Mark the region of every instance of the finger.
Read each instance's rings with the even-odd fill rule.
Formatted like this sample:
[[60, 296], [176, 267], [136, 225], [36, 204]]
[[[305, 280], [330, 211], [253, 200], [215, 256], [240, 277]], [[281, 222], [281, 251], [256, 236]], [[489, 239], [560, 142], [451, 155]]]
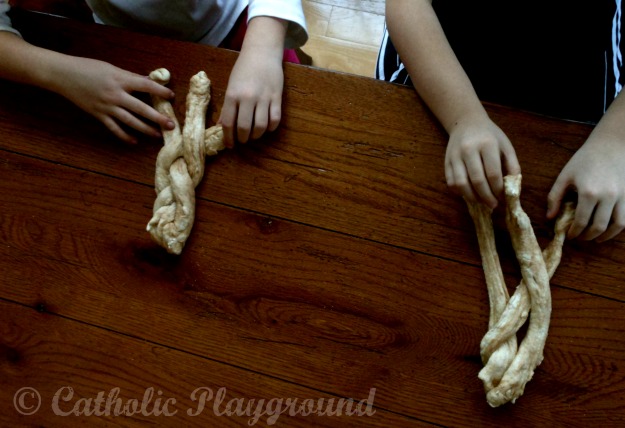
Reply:
[[482, 154], [482, 158], [487, 182], [495, 198], [499, 198], [503, 191], [503, 180], [501, 158], [498, 152], [488, 151]]
[[218, 123], [222, 125], [223, 132], [224, 136], [224, 145], [229, 148], [232, 148], [234, 145], [234, 127], [236, 120], [238, 109], [236, 102], [233, 101], [226, 98], [222, 107], [222, 111]]
[[583, 196], [578, 194], [578, 201], [575, 213], [575, 218], [567, 234], [568, 239], [573, 239], [578, 237], [582, 233], [589, 223], [593, 213], [597, 204], [597, 200], [593, 198]]
[[137, 144], [136, 138], [132, 136], [125, 131], [111, 118], [111, 117], [107, 116], [101, 120], [107, 128], [118, 138], [123, 141], [129, 144]]
[[246, 143], [249, 139], [250, 133], [253, 125], [254, 115], [254, 110], [255, 104], [251, 103], [243, 103], [239, 108], [236, 127], [237, 129], [237, 141], [241, 143]]
[[623, 231], [625, 228], [625, 201], [621, 201], [620, 203], [616, 203], [612, 214], [612, 223], [603, 234], [596, 238], [596, 242], [603, 242], [613, 238]]
[[159, 139], [162, 135], [160, 131], [144, 122], [126, 110], [119, 108], [112, 114], [117, 120], [131, 128], [136, 130], [144, 134], [152, 136]]
[[277, 98], [279, 99], [273, 101], [270, 106], [269, 116], [269, 125], [268, 129], [271, 131], [275, 131], [278, 127], [280, 123], [281, 119], [282, 107], [281, 102], [281, 98]]
[[559, 211], [563, 199], [569, 186], [569, 183], [561, 174], [556, 180], [549, 193], [547, 203], [548, 201], [547, 218], [550, 219], [555, 218]]
[[445, 170], [444, 168], [446, 182], [448, 186], [451, 190], [455, 192], [455, 191], [454, 168], [452, 162], [447, 159], [445, 161]]
[[253, 139], [257, 139], [261, 137], [268, 128], [269, 116], [269, 105], [267, 104], [259, 103], [256, 107], [253, 122], [253, 129], [251, 137]]
[[465, 164], [471, 185], [480, 200], [485, 204], [492, 209], [496, 208], [497, 204], [497, 200], [491, 190], [485, 175], [481, 156], [476, 153], [467, 160]]
[[502, 151], [504, 160], [504, 164], [506, 172], [506, 174], [510, 175], [514, 175], [521, 174], [521, 168], [517, 157], [514, 148], [511, 143], [510, 143], [503, 146]]
[[[130, 111], [141, 117], [143, 117], [157, 124], [164, 129], [169, 130], [176, 128], [173, 120], [166, 115], [160, 113], [156, 110], [132, 95], [126, 94], [120, 106]], [[160, 133], [157, 133], [156, 137], [160, 136]], [[147, 134], [148, 132], [141, 131]]]
[[458, 161], [452, 163], [453, 167], [453, 180], [454, 184], [453, 188], [454, 192], [459, 194], [465, 199], [470, 202], [477, 202], [477, 198], [472, 186], [471, 186], [466, 168], [466, 167], [463, 161], [459, 159]]
[[170, 99], [174, 97], [174, 92], [169, 88], [154, 81], [147, 76], [136, 75], [136, 76], [130, 83], [126, 89], [130, 91], [135, 91], [142, 92], [157, 96], [166, 99]]
[[592, 224], [589, 225], [579, 237], [581, 240], [593, 240], [602, 234], [607, 230], [614, 208], [614, 202], [610, 201], [601, 201], [595, 210], [592, 220]]

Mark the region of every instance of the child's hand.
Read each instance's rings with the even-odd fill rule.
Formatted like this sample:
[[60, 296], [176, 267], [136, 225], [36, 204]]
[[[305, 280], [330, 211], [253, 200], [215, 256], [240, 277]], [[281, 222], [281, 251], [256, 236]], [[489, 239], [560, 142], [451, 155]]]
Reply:
[[272, 131], [276, 129], [280, 123], [283, 83], [282, 56], [277, 61], [262, 50], [248, 50], [241, 53], [231, 73], [220, 118], [224, 133], [224, 142], [227, 147], [232, 147], [235, 141], [245, 143], [250, 139], [259, 139], [267, 130]]
[[250, 20], [239, 57], [231, 73], [219, 122], [223, 125], [225, 147], [233, 147], [235, 140], [245, 144], [249, 139], [259, 139], [267, 130], [272, 131], [278, 127], [281, 117], [282, 94], [284, 77], [282, 67], [286, 29], [286, 22], [271, 17], [259, 16]]
[[114, 135], [128, 143], [135, 143], [136, 139], [121, 127], [120, 123], [150, 136], [160, 137], [161, 133], [154, 125], [146, 123], [143, 119], [148, 120], [167, 129], [173, 129], [174, 125], [170, 118], [159, 113], [153, 108], [132, 95], [132, 92], [143, 92], [159, 96], [167, 99], [172, 98], [174, 94], [170, 89], [152, 81], [148, 78], [116, 67], [108, 63], [86, 58], [70, 57], [67, 65], [66, 74], [63, 79], [55, 83], [53, 89], [102, 122]]
[[454, 191], [470, 201], [480, 201], [492, 208], [496, 207], [503, 190], [503, 173], [502, 157], [507, 174], [520, 174], [520, 166], [514, 149], [510, 141], [499, 127], [486, 117], [475, 120], [460, 122], [450, 131], [450, 137], [446, 153], [445, 164], [445, 173], [448, 186]]
[[611, 239], [621, 232], [625, 227], [625, 145], [621, 139], [615, 136], [598, 139], [599, 135], [593, 134], [589, 139], [575, 154], [564, 167], [554, 184], [548, 196], [548, 218], [553, 218], [557, 215], [562, 201], [568, 189], [574, 189], [578, 196], [576, 212], [574, 221], [568, 233], [568, 238], [572, 239], [578, 237], [584, 240], [594, 240], [601, 242]]

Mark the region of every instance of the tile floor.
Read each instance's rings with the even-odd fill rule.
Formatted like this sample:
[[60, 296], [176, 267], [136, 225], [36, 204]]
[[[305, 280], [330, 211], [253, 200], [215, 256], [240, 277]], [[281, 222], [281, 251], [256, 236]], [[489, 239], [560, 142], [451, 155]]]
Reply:
[[302, 0], [306, 16], [310, 38], [303, 50], [313, 58], [313, 66], [373, 77], [375, 69], [375, 65], [384, 26], [384, 0]]

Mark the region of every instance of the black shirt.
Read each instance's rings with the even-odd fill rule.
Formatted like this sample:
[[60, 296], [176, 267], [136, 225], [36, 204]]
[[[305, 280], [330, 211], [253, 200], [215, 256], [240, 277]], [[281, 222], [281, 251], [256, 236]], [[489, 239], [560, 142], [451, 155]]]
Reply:
[[598, 0], [579, 2], [558, 0], [528, 1], [517, 2], [504, 0], [468, 1], [433, 0], [433, 5], [448, 40], [481, 99], [562, 118], [591, 122], [598, 121], [616, 94], [616, 85], [622, 62], [614, 53], [620, 54], [620, 14], [616, 15], [616, 1]]

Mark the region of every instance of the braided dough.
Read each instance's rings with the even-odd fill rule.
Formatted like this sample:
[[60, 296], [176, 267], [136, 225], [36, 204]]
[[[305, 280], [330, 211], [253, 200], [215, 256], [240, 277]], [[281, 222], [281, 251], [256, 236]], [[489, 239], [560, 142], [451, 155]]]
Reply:
[[[506, 288], [497, 253], [490, 209], [482, 204], [467, 202], [470, 214], [475, 225], [489, 296], [490, 307], [489, 330], [481, 342], [481, 355], [484, 367], [477, 376], [483, 381], [489, 405], [496, 407], [515, 400], [523, 394], [525, 385], [531, 378], [536, 367], [541, 363], [549, 326], [551, 311], [551, 301], [549, 282], [560, 262], [565, 235], [573, 220], [574, 209], [572, 204], [567, 203], [556, 222], [554, 239], [542, 252], [534, 235], [530, 220], [520, 205], [521, 175], [505, 176], [504, 181], [507, 207], [506, 221], [521, 270], [523, 279], [510, 299]], [[517, 347], [516, 333], [525, 322], [531, 312], [529, 327], [521, 344]]]
[[[218, 151], [224, 149], [222, 126], [214, 126], [205, 130], [205, 116], [210, 97], [210, 81], [205, 72], [201, 71], [191, 78], [186, 103], [186, 117], [182, 133], [171, 103], [163, 98], [152, 96], [152, 101], [156, 110], [172, 119], [175, 125], [173, 130], [162, 129], [164, 144], [157, 157], [155, 176], [155, 188], [157, 195], [153, 209], [153, 216], [147, 226], [147, 230], [155, 241], [173, 254], [180, 254], [193, 226], [195, 213], [195, 188], [200, 182], [204, 174], [204, 157], [216, 155]], [[170, 74], [168, 70], [161, 68], [150, 73], [149, 78], [163, 85], [169, 84]]]

